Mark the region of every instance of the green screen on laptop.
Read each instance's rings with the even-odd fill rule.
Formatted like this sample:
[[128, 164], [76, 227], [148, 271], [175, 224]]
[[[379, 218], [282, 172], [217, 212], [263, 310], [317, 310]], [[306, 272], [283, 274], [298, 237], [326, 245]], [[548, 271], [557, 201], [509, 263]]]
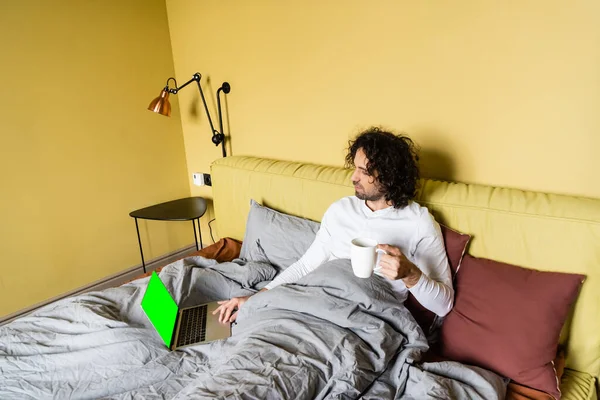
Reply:
[[170, 294], [156, 273], [152, 272], [141, 306], [149, 319], [163, 340], [167, 347], [170, 347], [176, 321], [178, 311], [178, 307]]

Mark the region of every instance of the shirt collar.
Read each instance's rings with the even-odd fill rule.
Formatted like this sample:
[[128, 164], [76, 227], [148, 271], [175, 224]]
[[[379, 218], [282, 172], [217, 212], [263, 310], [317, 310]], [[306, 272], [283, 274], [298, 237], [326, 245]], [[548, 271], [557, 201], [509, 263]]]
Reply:
[[366, 204], [366, 200], [359, 200], [361, 203], [361, 208], [366, 217], [375, 217], [385, 215], [392, 211], [395, 208], [392, 206], [386, 207], [386, 208], [374, 211], [369, 208]]

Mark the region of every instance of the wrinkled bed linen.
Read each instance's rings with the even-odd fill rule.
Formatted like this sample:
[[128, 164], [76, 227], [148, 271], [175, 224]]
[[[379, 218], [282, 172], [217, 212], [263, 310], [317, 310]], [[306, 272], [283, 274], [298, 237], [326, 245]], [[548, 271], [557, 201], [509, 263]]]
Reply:
[[[148, 277], [119, 287], [85, 294], [56, 302], [0, 328], [0, 399], [33, 399], [56, 398], [89, 399], [103, 398], [122, 399], [146, 398], [169, 399], [323, 399], [327, 398], [406, 399], [447, 398], [504, 399], [506, 382], [492, 372], [451, 362], [422, 364], [417, 363], [428, 346], [422, 332], [408, 311], [398, 303], [388, 285], [382, 278], [360, 279], [353, 276], [348, 260], [334, 260], [322, 266], [293, 285], [285, 285], [252, 297], [241, 309], [231, 337], [225, 340], [168, 351], [140, 308]], [[181, 307], [253, 293], [252, 287], [261, 281], [272, 279], [275, 272], [269, 264], [217, 263], [199, 256], [173, 263], [162, 270], [160, 276]]]

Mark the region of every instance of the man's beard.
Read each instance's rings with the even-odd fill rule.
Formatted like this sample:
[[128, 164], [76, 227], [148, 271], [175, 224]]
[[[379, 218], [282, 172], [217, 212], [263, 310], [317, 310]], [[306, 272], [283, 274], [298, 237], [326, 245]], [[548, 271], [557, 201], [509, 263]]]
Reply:
[[359, 192], [355, 190], [355, 195], [358, 199], [368, 201], [377, 201], [381, 200], [384, 196], [384, 194], [380, 192], [368, 194], [369, 193], [359, 193]]

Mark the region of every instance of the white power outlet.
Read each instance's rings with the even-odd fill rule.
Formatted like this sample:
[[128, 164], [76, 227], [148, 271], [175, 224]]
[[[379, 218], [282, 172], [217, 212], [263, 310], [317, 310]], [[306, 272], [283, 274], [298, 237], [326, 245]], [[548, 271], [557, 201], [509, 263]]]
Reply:
[[203, 186], [205, 185], [204, 180], [204, 175], [205, 174], [196, 172], [192, 174], [193, 180], [194, 185], [199, 186]]
[[210, 174], [196, 172], [192, 174], [194, 185], [199, 186], [204, 186], [206, 185], [211, 186], [211, 178]]

